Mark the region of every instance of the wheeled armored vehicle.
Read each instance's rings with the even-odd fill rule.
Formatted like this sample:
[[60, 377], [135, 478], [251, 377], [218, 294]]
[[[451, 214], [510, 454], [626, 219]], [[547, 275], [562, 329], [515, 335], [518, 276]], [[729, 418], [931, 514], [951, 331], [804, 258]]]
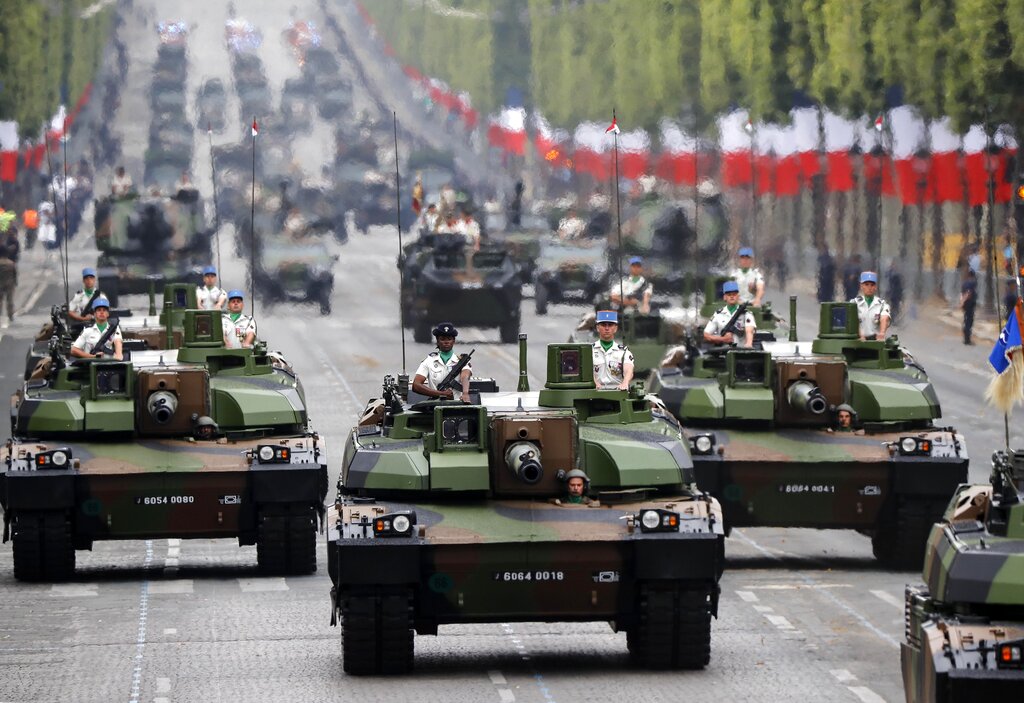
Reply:
[[256, 279], [256, 286], [262, 300], [269, 304], [286, 301], [295, 302], [310, 302], [316, 304], [321, 315], [329, 315], [331, 311], [331, 299], [334, 283], [333, 267], [338, 257], [331, 254], [323, 242], [312, 236], [307, 236], [297, 242], [286, 236], [279, 235], [265, 238], [258, 248]]
[[959, 486], [940, 521], [933, 527], [926, 546], [923, 574], [924, 584], [906, 587], [905, 640], [900, 646], [904, 687], [908, 703], [948, 703], [979, 700], [986, 697], [1014, 699], [1024, 690], [1024, 451], [999, 452], [994, 455], [990, 484]]
[[[942, 413], [936, 391], [921, 367], [911, 359], [894, 336], [886, 341], [859, 341], [857, 311], [851, 303], [824, 303], [821, 308], [819, 335], [813, 342], [765, 342], [762, 349], [723, 348], [702, 350], [689, 367], [661, 367], [651, 375], [651, 389], [681, 422], [693, 450], [698, 486], [721, 499], [727, 525], [854, 529], [871, 535], [874, 555], [887, 568], [907, 570], [920, 568], [924, 544], [932, 524], [940, 517], [950, 494], [967, 477], [968, 457], [963, 436], [954, 429], [936, 424]], [[852, 408], [855, 420], [851, 427], [838, 426], [837, 411], [844, 404]]]
[[[607, 621], [627, 635], [627, 645], [635, 664], [651, 668], [701, 669], [710, 661], [711, 617], [716, 616], [725, 537], [718, 502], [695, 486], [687, 444], [669, 416], [652, 411], [640, 385], [628, 391], [595, 391], [591, 349], [585, 344], [549, 344], [547, 383], [541, 392], [529, 392], [525, 379], [525, 338], [520, 338], [520, 389], [515, 393], [481, 392], [469, 402], [427, 401], [404, 407], [393, 379], [386, 377], [382, 399], [374, 400], [347, 439], [338, 495], [329, 515], [328, 560], [334, 615], [341, 625], [344, 668], [350, 674], [401, 674], [413, 668], [414, 634], [438, 634], [439, 626], [458, 623]], [[567, 482], [581, 476], [589, 479], [589, 492], [567, 496]]]
[[240, 545], [256, 545], [259, 570], [265, 573], [302, 574], [316, 569], [315, 537], [328, 484], [325, 440], [309, 427], [302, 385], [291, 369], [259, 342], [254, 349], [224, 349], [220, 311], [187, 310], [184, 315], [184, 339], [180, 348], [132, 353], [130, 360], [77, 360], [69, 365], [57, 356], [47, 377], [27, 382], [11, 399], [13, 437], [0, 448], [0, 506], [3, 510], [5, 537], [13, 542], [14, 576], [23, 581], [56, 581], [73, 577], [77, 550], [90, 549], [97, 540], [236, 537]]

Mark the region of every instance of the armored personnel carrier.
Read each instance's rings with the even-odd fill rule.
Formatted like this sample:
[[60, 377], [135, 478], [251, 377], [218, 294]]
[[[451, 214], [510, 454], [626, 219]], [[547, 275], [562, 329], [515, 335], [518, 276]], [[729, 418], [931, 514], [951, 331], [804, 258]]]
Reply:
[[[328, 560], [334, 612], [341, 622], [344, 668], [349, 674], [404, 673], [413, 667], [414, 634], [438, 634], [438, 626], [452, 623], [609, 621], [616, 630], [626, 632], [628, 648], [636, 664], [653, 668], [700, 669], [710, 661], [710, 617], [716, 616], [725, 542], [718, 501], [696, 489], [687, 447], [671, 417], [652, 411], [639, 385], [628, 391], [595, 391], [591, 349], [582, 343], [549, 345], [547, 384], [538, 394], [523, 387], [516, 393], [481, 392], [472, 402], [430, 401], [403, 407], [391, 377], [385, 379], [383, 398], [373, 401], [347, 440], [338, 496], [329, 516]], [[589, 492], [568, 498], [566, 485], [578, 477], [589, 482]], [[520, 339], [521, 380], [525, 377], [525, 338]]]
[[499, 328], [502, 343], [515, 343], [519, 333], [522, 287], [518, 272], [508, 252], [501, 248], [482, 247], [478, 252], [466, 245], [462, 235], [421, 235], [419, 240], [408, 247], [400, 263], [402, 275], [402, 303], [404, 307], [406, 325], [412, 327], [414, 340], [418, 343], [427, 343], [431, 340], [430, 329], [439, 320], [449, 320], [457, 326]]
[[[956, 487], [967, 478], [968, 457], [962, 434], [936, 424], [942, 413], [936, 392], [924, 371], [903, 351], [895, 337], [882, 341], [859, 341], [856, 307], [849, 303], [823, 303], [818, 336], [813, 342], [765, 342], [762, 349], [721, 348], [703, 351], [688, 367], [662, 367], [651, 375], [651, 388], [681, 422], [693, 450], [698, 486], [721, 498], [727, 526], [761, 526], [854, 529], [871, 535], [874, 555], [886, 567], [905, 570], [920, 568], [926, 536]], [[838, 423], [838, 410], [852, 411], [853, 423], [847, 428]]]
[[330, 253], [324, 243], [314, 236], [307, 236], [297, 240], [281, 235], [263, 239], [258, 249], [256, 280], [256, 287], [264, 301], [270, 304], [283, 301], [298, 302], [310, 302], [316, 304], [322, 315], [330, 315], [334, 280], [333, 266], [338, 257]]
[[1024, 690], [1024, 451], [994, 453], [990, 484], [959, 486], [940, 521], [934, 525], [926, 545], [923, 577], [925, 584], [906, 587], [906, 639], [901, 645], [901, 661], [906, 699], [909, 703], [971, 701], [990, 695], [1013, 700]]
[[100, 252], [97, 264], [99, 278], [103, 283], [103, 289], [113, 305], [117, 305], [120, 294], [146, 293], [152, 280], [159, 286], [172, 282], [199, 281], [199, 267], [210, 263], [212, 228], [206, 219], [202, 202], [196, 190], [181, 191], [173, 197], [129, 195], [121, 198], [110, 197], [98, 201], [94, 220], [97, 246]]
[[538, 253], [533, 275], [535, 312], [539, 315], [546, 315], [551, 303], [572, 302], [593, 305], [607, 288], [609, 278], [608, 249], [603, 238], [570, 240], [566, 241], [553, 233], [540, 237]]
[[325, 440], [309, 427], [303, 389], [294, 372], [258, 343], [255, 349], [224, 349], [220, 311], [187, 310], [184, 314], [184, 340], [179, 349], [132, 353], [129, 361], [78, 360], [68, 365], [57, 355], [46, 378], [27, 382], [11, 401], [13, 438], [0, 449], [0, 505], [4, 513], [5, 539], [12, 539], [15, 578], [29, 582], [69, 579], [74, 571], [76, 550], [90, 549], [96, 540], [234, 537], [243, 545], [256, 544], [259, 569], [265, 573], [302, 574], [316, 570], [315, 535], [327, 487]]

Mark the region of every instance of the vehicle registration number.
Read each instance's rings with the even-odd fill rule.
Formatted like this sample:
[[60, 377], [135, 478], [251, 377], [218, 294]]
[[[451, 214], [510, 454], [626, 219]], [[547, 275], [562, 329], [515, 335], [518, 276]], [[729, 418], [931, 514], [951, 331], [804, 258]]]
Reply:
[[802, 494], [806, 493], [819, 494], [832, 494], [836, 492], [836, 487], [832, 484], [779, 484], [778, 489], [778, 493], [795, 494]]
[[194, 496], [188, 495], [173, 495], [171, 496], [143, 496], [135, 498], [135, 505], [181, 505], [192, 504], [195, 500]]
[[565, 576], [563, 571], [541, 570], [518, 570], [516, 571], [500, 571], [494, 572], [493, 580], [503, 582], [530, 582], [539, 581], [543, 582], [554, 581], [563, 581]]

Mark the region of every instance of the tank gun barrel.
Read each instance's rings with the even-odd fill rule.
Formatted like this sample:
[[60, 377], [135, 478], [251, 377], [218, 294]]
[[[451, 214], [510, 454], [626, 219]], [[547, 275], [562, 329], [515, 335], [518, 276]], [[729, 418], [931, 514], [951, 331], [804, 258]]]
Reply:
[[173, 417], [177, 409], [178, 403], [177, 397], [174, 394], [167, 391], [158, 391], [150, 395], [147, 401], [147, 410], [155, 423], [162, 425], [168, 423]]
[[543, 477], [543, 467], [540, 461], [540, 451], [536, 444], [529, 442], [516, 442], [505, 451], [505, 462], [509, 469], [517, 479], [528, 485], [536, 485]]
[[821, 415], [825, 413], [828, 407], [828, 402], [819, 387], [809, 381], [798, 381], [791, 385], [787, 391], [787, 400], [790, 406], [796, 409], [816, 415]]

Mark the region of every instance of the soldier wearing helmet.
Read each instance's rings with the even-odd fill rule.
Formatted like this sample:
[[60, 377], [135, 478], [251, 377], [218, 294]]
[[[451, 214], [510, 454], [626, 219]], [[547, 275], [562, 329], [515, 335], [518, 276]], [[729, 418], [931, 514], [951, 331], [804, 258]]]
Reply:
[[93, 322], [93, 316], [89, 303], [105, 295], [98, 288], [96, 270], [90, 266], [82, 269], [82, 278], [83, 284], [82, 289], [76, 292], [69, 302], [67, 317], [80, 322]]
[[723, 298], [726, 305], [715, 312], [704, 328], [703, 336], [705, 341], [714, 344], [733, 344], [737, 333], [743, 332], [746, 347], [752, 346], [756, 322], [751, 312], [745, 312], [737, 318], [730, 329], [725, 329], [739, 308], [740, 293], [739, 286], [733, 279], [722, 284]]
[[203, 416], [195, 417], [193, 424], [193, 435], [196, 440], [203, 441], [211, 441], [215, 439], [219, 429], [217, 424], [210, 416]]
[[752, 265], [754, 253], [752, 247], [741, 247], [738, 252], [739, 266], [733, 270], [731, 276], [738, 286], [740, 297], [740, 301], [757, 306], [761, 305], [765, 289], [765, 282], [764, 277], [760, 270]]
[[[117, 360], [122, 360], [122, 336], [120, 330], [116, 329], [108, 338], [103, 348], [97, 349], [97, 345], [108, 330], [109, 302], [106, 297], [96, 297], [92, 305], [92, 310], [95, 321], [93, 325], [86, 327], [72, 345], [71, 350], [71, 355], [78, 358], [103, 358], [108, 355]], [[112, 348], [112, 353], [105, 351], [107, 347]]]
[[890, 305], [886, 301], [877, 295], [878, 279], [877, 273], [870, 271], [863, 271], [860, 277], [860, 288], [861, 294], [849, 301], [856, 304], [859, 318], [859, 333], [860, 339], [873, 340], [884, 340], [891, 321]]
[[[458, 333], [456, 328], [449, 322], [442, 322], [433, 328], [432, 333], [436, 340], [437, 350], [430, 352], [418, 367], [412, 382], [412, 390], [428, 397], [443, 399], [454, 399], [454, 393], [450, 388], [440, 392], [436, 387], [448, 374], [451, 369], [458, 363], [459, 357], [454, 351], [454, 344]], [[469, 379], [472, 373], [471, 365], [467, 364], [463, 369], [459, 378], [462, 388], [462, 398], [469, 398]]]
[[573, 469], [566, 474], [566, 496], [563, 502], [570, 504], [586, 504], [591, 502], [586, 493], [589, 487], [590, 482], [586, 473], [579, 469]]
[[626, 390], [633, 379], [634, 367], [634, 357], [626, 345], [614, 341], [618, 326], [618, 312], [605, 310], [596, 313], [596, 325], [599, 337], [593, 346], [593, 366], [595, 383], [598, 389], [609, 390]]
[[828, 428], [828, 432], [864, 434], [864, 430], [858, 430], [856, 426], [857, 422], [857, 414], [853, 407], [845, 403], [838, 405], [835, 409], [835, 422], [833, 427]]
[[218, 280], [216, 267], [211, 266], [206, 266], [203, 270], [203, 285], [197, 286], [197, 304], [199, 308], [204, 310], [219, 309], [223, 310], [227, 299], [226, 292], [216, 285]]
[[222, 316], [223, 334], [225, 347], [231, 349], [251, 348], [255, 341], [257, 331], [256, 324], [252, 317], [244, 314], [244, 293], [240, 290], [235, 289], [227, 292], [228, 306], [228, 313]]

